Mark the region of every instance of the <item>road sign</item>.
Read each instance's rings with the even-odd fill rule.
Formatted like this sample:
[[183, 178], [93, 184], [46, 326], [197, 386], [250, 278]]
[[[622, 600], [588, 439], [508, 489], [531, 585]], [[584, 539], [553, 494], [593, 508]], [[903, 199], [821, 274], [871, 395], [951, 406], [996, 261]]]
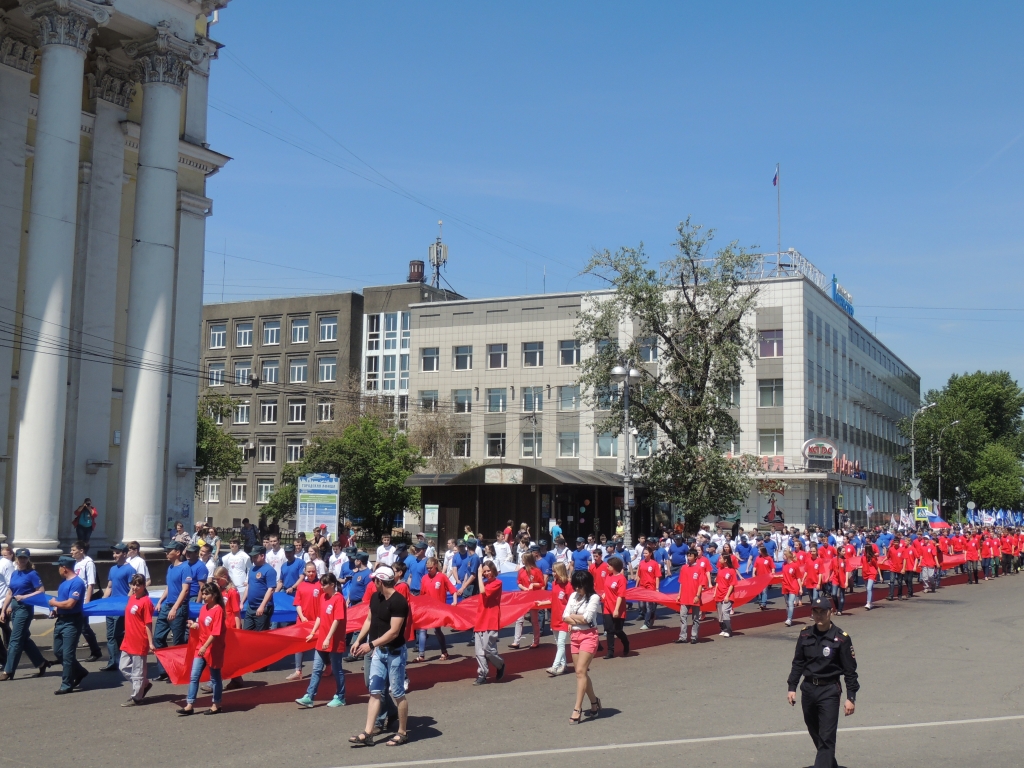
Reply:
[[976, 506], [975, 502], [971, 501], [969, 501], [966, 506], [969, 510], [973, 510], [977, 507]]
[[910, 489], [909, 494], [912, 500], [919, 502], [921, 498], [920, 487], [921, 478], [910, 478]]

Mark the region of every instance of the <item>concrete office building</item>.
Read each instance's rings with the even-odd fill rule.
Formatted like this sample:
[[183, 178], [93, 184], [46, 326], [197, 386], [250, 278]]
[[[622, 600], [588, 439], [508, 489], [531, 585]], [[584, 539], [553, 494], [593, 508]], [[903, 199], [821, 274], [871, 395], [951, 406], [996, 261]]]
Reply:
[[[761, 285], [756, 312], [747, 319], [760, 334], [756, 361], [743, 369], [742, 380], [734, 391], [735, 415], [742, 431], [732, 451], [761, 456], [764, 480], [741, 507], [741, 523], [752, 527], [773, 508], [791, 525], [829, 524], [840, 495], [854, 522], [865, 523], [869, 498], [879, 521], [899, 507], [897, 454], [903, 445], [895, 424], [919, 405], [919, 376], [853, 317], [850, 296], [796, 252], [765, 257], [763, 271], [752, 277]], [[457, 423], [456, 453], [468, 463], [505, 463], [561, 469], [621, 472], [626, 448], [623, 437], [599, 432], [601, 409], [582, 404], [576, 381], [576, 363], [591, 352], [574, 341], [577, 314], [589, 301], [600, 301], [603, 293], [567, 293], [412, 304], [410, 336], [411, 362], [409, 389], [418, 408], [451, 408]], [[658, 366], [658, 350], [652, 345], [638, 364]], [[632, 456], [646, 456], [651, 447], [630, 442]], [[610, 533], [615, 524], [610, 515], [594, 522]], [[619, 329], [622, 342], [633, 333], [628, 324]], [[613, 503], [621, 508], [621, 491]]]
[[100, 511], [93, 545], [134, 538], [147, 548], [160, 546], [166, 520], [191, 499], [206, 216], [212, 212], [205, 181], [229, 160], [206, 144], [209, 65], [220, 46], [211, 39], [210, 25], [228, 0], [0, 0], [0, 274], [0, 420], [0, 494], [2, 531], [17, 546], [30, 547], [35, 555], [55, 554], [75, 536], [70, 513], [88, 495]]

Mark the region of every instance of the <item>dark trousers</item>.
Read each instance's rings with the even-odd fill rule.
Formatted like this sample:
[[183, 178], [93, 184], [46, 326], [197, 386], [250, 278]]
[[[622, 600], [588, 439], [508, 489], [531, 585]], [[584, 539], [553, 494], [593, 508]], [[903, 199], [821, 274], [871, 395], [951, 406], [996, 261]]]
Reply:
[[11, 628], [10, 623], [6, 620], [0, 620], [0, 667], [5, 666], [8, 658], [8, 648], [10, 643], [11, 633]]
[[124, 620], [124, 616], [118, 617], [106, 617], [106, 630], [108, 654], [109, 656], [108, 666], [116, 668], [118, 665], [120, 657], [120, 645], [123, 640], [125, 631]]
[[100, 656], [101, 652], [95, 632], [91, 627], [87, 618], [83, 617], [81, 634], [88, 645], [91, 655], [96, 656]]
[[[154, 628], [154, 644], [156, 648], [163, 648], [169, 645], [180, 645], [186, 643], [186, 634], [188, 615], [188, 606], [186, 602], [180, 606], [173, 621], [169, 619], [169, 613], [174, 604], [165, 601], [157, 615]], [[164, 671], [158, 659], [157, 665], [162, 675]], [[168, 644], [168, 635], [172, 637]]]
[[613, 618], [612, 614], [605, 613], [603, 616], [603, 623], [608, 645], [607, 652], [608, 657], [614, 656], [614, 647], [615, 637], [621, 641], [623, 648], [623, 654], [628, 655], [630, 646], [628, 637], [624, 631], [624, 618]]
[[94, 526], [82, 527], [84, 526], [76, 526], [76, 533], [79, 540], [88, 543], [94, 530]]
[[916, 571], [906, 571], [903, 575], [903, 580], [907, 588], [908, 592], [908, 597], [914, 597], [914, 589], [913, 584]]
[[38, 668], [44, 663], [44, 659], [31, 637], [31, 624], [34, 613], [34, 607], [26, 603], [12, 600], [11, 631], [6, 662], [4, 669], [9, 675], [13, 676], [16, 670], [23, 652], [27, 654], [33, 667]]
[[841, 688], [839, 683], [817, 686], [805, 681], [801, 686], [802, 695], [801, 702], [805, 722], [817, 752], [813, 768], [837, 768], [835, 757], [836, 736], [840, 706]]
[[904, 580], [903, 574], [890, 572], [889, 585], [889, 599], [893, 599], [895, 597], [902, 597]]
[[258, 608], [247, 607], [242, 628], [246, 630], [255, 631], [265, 631], [270, 629], [272, 616], [274, 611], [274, 606], [272, 601], [268, 601], [262, 616], [258, 616], [256, 612]]
[[975, 584], [979, 583], [979, 563], [977, 560], [973, 561], [969, 560], [965, 562], [968, 578], [968, 583], [971, 583], [972, 579]]
[[81, 635], [84, 619], [81, 614], [58, 616], [55, 623], [53, 639], [53, 652], [58, 661], [62, 664], [62, 675], [61, 690], [69, 690], [75, 687], [80, 679], [87, 673], [83, 666], [77, 661], [76, 654], [77, 645]]

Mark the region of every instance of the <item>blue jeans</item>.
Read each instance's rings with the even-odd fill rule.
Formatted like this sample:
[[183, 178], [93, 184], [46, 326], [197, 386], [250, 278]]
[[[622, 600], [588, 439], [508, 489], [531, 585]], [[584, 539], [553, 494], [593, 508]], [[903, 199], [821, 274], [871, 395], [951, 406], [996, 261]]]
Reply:
[[874, 580], [869, 578], [866, 582], [866, 605], [872, 605], [873, 590]]
[[[188, 606], [185, 602], [179, 608], [175, 618], [172, 622], [167, 616], [173, 606], [165, 601], [156, 618], [154, 629], [154, 647], [163, 648], [168, 646], [167, 635], [171, 634], [171, 645], [180, 645], [186, 643], [186, 632], [188, 616]], [[157, 658], [157, 668], [163, 675], [164, 669]]]
[[345, 686], [344, 671], [342, 663], [345, 654], [336, 652], [327, 652], [318, 649], [314, 651], [313, 668], [309, 685], [306, 694], [310, 699], [314, 699], [318, 689], [324, 669], [329, 662], [336, 685], [336, 695], [340, 700], [345, 701]]
[[[204, 669], [207, 665], [206, 659], [202, 657], [196, 656], [193, 661], [187, 697], [187, 701], [188, 705], [192, 705], [195, 701], [198, 695], [201, 676]], [[212, 689], [212, 702], [215, 706], [220, 704], [223, 688], [222, 678], [220, 669], [215, 669], [210, 667], [210, 677]]]
[[565, 667], [566, 663], [566, 648], [569, 638], [569, 631], [562, 630], [557, 633], [556, 648], [556, 655], [551, 668]]
[[785, 595], [787, 607], [787, 621], [792, 622], [794, 612], [797, 602], [801, 595], [790, 593]]
[[69, 690], [73, 688], [77, 680], [85, 675], [86, 671], [76, 659], [76, 650], [81, 634], [83, 619], [82, 614], [58, 615], [55, 623], [53, 641], [53, 653], [62, 664], [62, 677], [61, 690]]
[[768, 602], [768, 587], [759, 595], [759, 602], [761, 606], [766, 606]]
[[375, 648], [372, 654], [370, 666], [368, 690], [371, 696], [382, 696], [386, 690], [396, 702], [406, 696], [405, 688], [406, 652], [404, 645], [399, 650], [391, 650], [384, 648]]
[[113, 668], [117, 668], [120, 655], [120, 645], [123, 640], [125, 631], [124, 626], [124, 616], [118, 617], [106, 617], [106, 624], [107, 646], [109, 656], [108, 667]]
[[656, 610], [659, 604], [652, 602], [642, 603], [642, 609], [643, 623], [648, 626], [652, 626], [656, 617]]
[[[383, 729], [389, 720], [397, 720], [398, 715], [397, 706], [389, 694], [385, 693], [379, 713], [375, 722], [376, 727]], [[370, 690], [371, 672], [372, 661], [376, 651], [363, 657], [363, 666], [364, 682], [368, 691]]]
[[22, 652], [26, 653], [33, 667], [40, 668], [45, 660], [32, 639], [30, 628], [34, 613], [34, 607], [26, 603], [17, 601], [12, 599], [11, 634], [6, 665], [3, 670], [9, 675], [13, 676], [19, 663]]

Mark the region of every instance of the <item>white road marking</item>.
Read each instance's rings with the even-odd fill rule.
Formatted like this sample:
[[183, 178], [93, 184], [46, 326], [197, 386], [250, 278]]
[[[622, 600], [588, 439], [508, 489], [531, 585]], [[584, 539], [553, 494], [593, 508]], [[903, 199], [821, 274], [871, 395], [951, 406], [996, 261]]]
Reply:
[[[501, 753], [454, 757], [442, 757], [420, 760], [370, 763], [346, 766], [340, 768], [402, 768], [443, 763], [458, 763], [510, 759], [613, 750], [688, 745], [704, 743], [797, 736], [807, 737], [807, 730], [744, 734], [598, 745], [589, 745], [576, 747]], [[1012, 715], [982, 718], [868, 726], [858, 726], [838, 729], [840, 734], [864, 732], [962, 725], [1024, 720], [1024, 715]]]

